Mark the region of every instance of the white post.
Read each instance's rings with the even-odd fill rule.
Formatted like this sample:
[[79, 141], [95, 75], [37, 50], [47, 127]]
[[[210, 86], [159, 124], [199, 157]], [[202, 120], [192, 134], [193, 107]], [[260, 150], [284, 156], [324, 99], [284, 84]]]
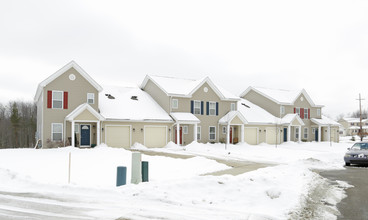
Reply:
[[226, 144], [229, 144], [230, 140], [230, 124], [227, 124], [227, 133], [226, 131], [227, 136], [226, 140]]
[[290, 142], [291, 134], [291, 125], [289, 125], [287, 129], [287, 141]]
[[322, 135], [321, 130], [321, 126], [319, 126], [318, 129], [318, 142], [321, 142], [321, 137]]
[[142, 178], [141, 163], [141, 153], [137, 152], [133, 152], [132, 155], [132, 166], [131, 179], [131, 183], [136, 184], [142, 182]]
[[197, 123], [194, 124], [194, 130], [193, 128], [194, 131], [194, 135], [193, 133], [194, 137], [193, 140], [197, 142]]
[[242, 124], [241, 127], [241, 143], [245, 142], [244, 141], [244, 124]]
[[298, 126], [299, 131], [298, 136], [298, 141], [300, 144], [301, 140], [301, 126]]
[[99, 121], [95, 124], [97, 124], [96, 128], [97, 126], [97, 141], [96, 139], [97, 143], [95, 144], [100, 145], [100, 121]]
[[71, 176], [71, 152], [69, 152], [69, 159], [68, 174], [68, 184], [70, 184]]
[[177, 139], [177, 145], [181, 146], [180, 145], [180, 125], [181, 124], [177, 123], [177, 130], [176, 137], [177, 135], [176, 141]]
[[331, 141], [331, 137], [330, 132], [331, 129], [329, 125], [328, 128], [327, 132], [328, 134], [327, 133], [328, 139], [328, 141]]
[[71, 127], [71, 143], [72, 141], [71, 146], [74, 147], [75, 147], [75, 124], [74, 120], [72, 120]]

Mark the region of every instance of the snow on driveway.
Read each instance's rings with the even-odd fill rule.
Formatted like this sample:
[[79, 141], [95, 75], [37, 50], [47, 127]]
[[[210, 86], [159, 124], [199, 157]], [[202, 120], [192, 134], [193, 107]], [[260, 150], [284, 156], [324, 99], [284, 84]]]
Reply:
[[[184, 148], [176, 146], [171, 143], [165, 148], [149, 150], [180, 154], [203, 155], [224, 159], [248, 160], [262, 162], [274, 163], [279, 165], [265, 168], [235, 176], [228, 175], [218, 176], [200, 176], [202, 174], [230, 168], [224, 165], [202, 157], [197, 157], [186, 159], [177, 159], [159, 156], [150, 156], [142, 155], [143, 160], [149, 161], [150, 177], [150, 182], [136, 185], [130, 184], [119, 187], [115, 187], [116, 166], [124, 165], [128, 167], [128, 183], [131, 152], [102, 146], [92, 149], [80, 149], [66, 148], [42, 150], [24, 149], [14, 149], [0, 150], [0, 191], [20, 193], [25, 192], [65, 198], [79, 205], [85, 216], [97, 219], [163, 219], [286, 219], [297, 216], [305, 206], [311, 193], [315, 190], [317, 185], [328, 182], [310, 169], [314, 168], [333, 169], [343, 169], [343, 163], [342, 158], [346, 149], [351, 143], [332, 144], [332, 148], [328, 143], [286, 143], [277, 147], [269, 145], [250, 146], [245, 144], [241, 145], [231, 145], [225, 150], [224, 145], [218, 144], [202, 144], [194, 143]], [[344, 197], [343, 182], [341, 186], [331, 186], [326, 194], [328, 203], [334, 205]], [[72, 184], [67, 185], [68, 153], [72, 152]], [[330, 212], [325, 212], [317, 214], [327, 219], [337, 218]], [[94, 208], [92, 210], [84, 210], [83, 205]], [[5, 211], [0, 206], [0, 214]], [[135, 148], [144, 148], [136, 144]]]

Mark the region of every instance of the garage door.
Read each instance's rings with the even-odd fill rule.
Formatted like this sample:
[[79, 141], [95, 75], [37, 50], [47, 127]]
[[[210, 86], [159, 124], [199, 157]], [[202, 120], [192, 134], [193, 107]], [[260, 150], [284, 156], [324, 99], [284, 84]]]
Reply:
[[280, 141], [280, 133], [278, 134], [278, 138], [276, 135], [276, 128], [266, 128], [266, 143], [271, 144], [275, 144], [276, 142], [276, 137], [277, 137], [278, 143], [279, 145]]
[[257, 132], [258, 128], [244, 128], [244, 141], [249, 144], [253, 145], [257, 145], [258, 144], [257, 141], [258, 137], [257, 136]]
[[131, 145], [130, 140], [130, 126], [108, 126], [108, 124], [105, 128], [105, 141], [108, 146], [113, 147], [119, 147], [130, 148]]
[[167, 128], [166, 126], [146, 126], [144, 130], [145, 130], [145, 141], [144, 145], [147, 147], [154, 148], [159, 147], [163, 147], [167, 145], [167, 136], [166, 132]]

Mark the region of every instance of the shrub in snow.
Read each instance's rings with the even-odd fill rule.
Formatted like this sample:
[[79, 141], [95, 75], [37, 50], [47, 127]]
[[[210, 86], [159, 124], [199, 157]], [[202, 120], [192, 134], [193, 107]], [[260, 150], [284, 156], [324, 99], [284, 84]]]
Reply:
[[47, 139], [46, 145], [43, 147], [50, 148], [56, 148], [63, 147], [64, 145], [62, 141], [52, 141], [49, 139]]

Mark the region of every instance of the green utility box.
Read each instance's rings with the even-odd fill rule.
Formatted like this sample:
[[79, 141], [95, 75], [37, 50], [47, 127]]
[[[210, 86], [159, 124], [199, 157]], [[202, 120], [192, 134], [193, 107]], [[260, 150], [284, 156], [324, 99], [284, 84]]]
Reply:
[[149, 180], [149, 165], [148, 161], [142, 161], [142, 182], [148, 182]]
[[127, 172], [127, 168], [123, 166], [118, 166], [117, 169], [117, 177], [116, 186], [126, 185], [126, 178]]

